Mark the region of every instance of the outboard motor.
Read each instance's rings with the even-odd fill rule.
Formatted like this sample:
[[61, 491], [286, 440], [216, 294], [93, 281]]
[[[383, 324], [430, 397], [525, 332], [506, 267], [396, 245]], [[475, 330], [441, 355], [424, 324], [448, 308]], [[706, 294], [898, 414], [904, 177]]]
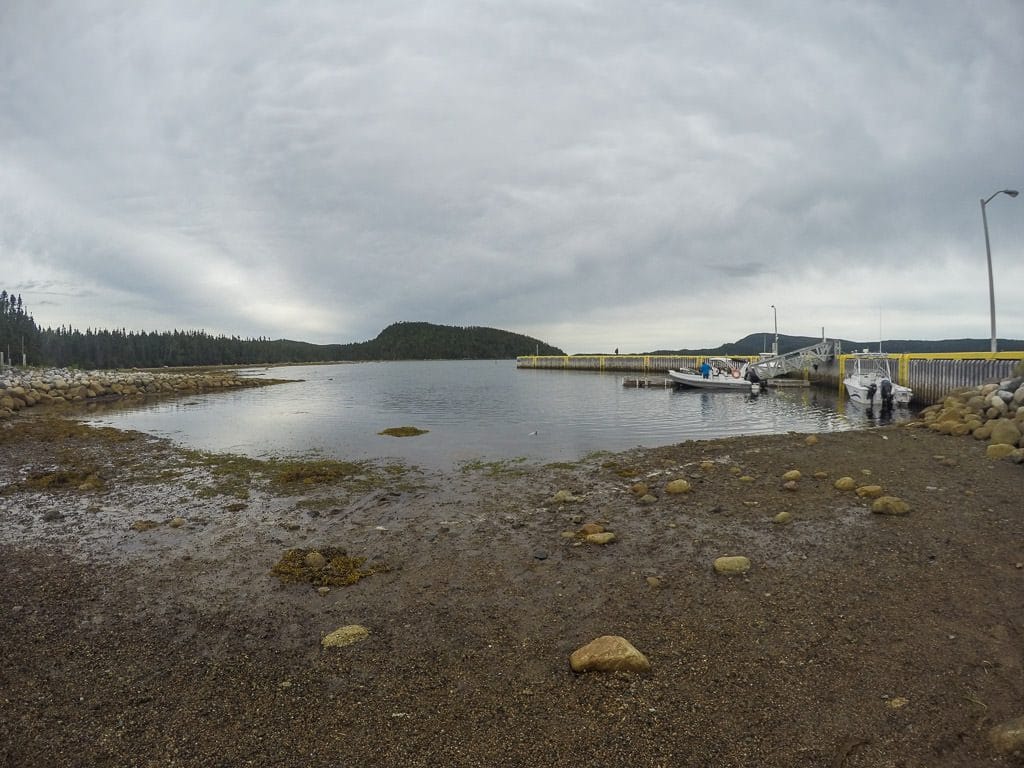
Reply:
[[893, 387], [892, 382], [888, 379], [882, 379], [880, 386], [880, 391], [883, 408], [891, 408], [893, 404]]
[[873, 382], [868, 385], [867, 392], [867, 398], [868, 402], [873, 402], [874, 397], [877, 390], [877, 385]]

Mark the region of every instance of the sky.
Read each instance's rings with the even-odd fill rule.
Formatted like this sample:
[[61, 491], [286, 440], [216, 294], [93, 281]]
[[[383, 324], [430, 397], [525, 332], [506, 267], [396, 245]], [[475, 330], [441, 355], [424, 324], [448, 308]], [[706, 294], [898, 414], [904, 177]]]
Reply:
[[[1012, 0], [892, 2], [810, 0], [673, 2], [554, 0], [199, 1], [5, 0], [0, 5], [0, 287], [20, 295], [40, 326], [142, 330], [201, 329], [211, 333], [337, 343], [369, 340], [396, 320], [496, 327], [533, 336], [573, 353], [710, 347], [761, 332], [868, 340], [883, 338], [989, 338], [990, 306], [981, 200], [1002, 189], [1024, 189], [1024, 2]], [[1024, 198], [999, 194], [987, 204], [999, 337], [1024, 339]]]

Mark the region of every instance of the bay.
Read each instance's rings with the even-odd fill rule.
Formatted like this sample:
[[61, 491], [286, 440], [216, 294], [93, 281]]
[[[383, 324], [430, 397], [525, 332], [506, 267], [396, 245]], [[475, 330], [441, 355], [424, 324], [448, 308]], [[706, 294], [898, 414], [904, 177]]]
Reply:
[[[517, 369], [514, 361], [405, 361], [248, 369], [246, 375], [303, 380], [273, 386], [156, 400], [139, 405], [93, 408], [86, 417], [92, 423], [164, 436], [185, 447], [257, 457], [312, 456], [345, 459], [394, 459], [427, 468], [448, 470], [466, 462], [524, 460], [539, 462], [572, 461], [596, 451], [614, 451], [738, 435], [833, 432], [875, 425], [878, 420], [829, 391], [818, 388], [773, 389], [756, 397], [748, 393], [626, 388], [621, 374]], [[379, 434], [383, 429], [410, 425], [429, 431], [416, 437], [396, 438]]]

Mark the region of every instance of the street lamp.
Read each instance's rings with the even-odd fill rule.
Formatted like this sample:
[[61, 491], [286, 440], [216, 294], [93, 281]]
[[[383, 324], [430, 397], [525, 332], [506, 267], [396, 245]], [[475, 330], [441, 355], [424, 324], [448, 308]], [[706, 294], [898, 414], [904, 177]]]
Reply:
[[774, 356], [778, 356], [779, 352], [778, 336], [777, 315], [777, 310], [774, 304], [770, 306], [773, 310], [774, 320], [774, 328], [775, 334], [773, 352]]
[[1005, 194], [1013, 198], [1019, 194], [1017, 190], [1005, 189], [994, 193], [987, 198], [980, 201], [982, 214], [986, 248], [990, 302], [991, 332], [991, 353], [997, 353], [997, 341], [994, 296], [994, 286], [990, 244], [986, 213], [986, 205], [999, 194]]

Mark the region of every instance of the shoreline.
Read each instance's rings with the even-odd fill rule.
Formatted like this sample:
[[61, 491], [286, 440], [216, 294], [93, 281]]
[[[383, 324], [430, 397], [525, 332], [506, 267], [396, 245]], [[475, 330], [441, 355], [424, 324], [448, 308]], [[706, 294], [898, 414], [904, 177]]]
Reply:
[[[382, 765], [842, 766], [1019, 764], [991, 741], [991, 729], [1024, 714], [1019, 615], [1024, 609], [1024, 567], [1021, 466], [987, 457], [986, 443], [932, 429], [891, 427], [840, 433], [730, 438], [601, 456], [566, 465], [444, 473], [382, 472], [361, 464], [337, 475], [287, 474], [281, 466], [185, 451], [152, 436], [87, 427], [41, 413], [0, 423], [0, 513], [5, 563], [0, 600], [4, 692], [0, 715], [10, 726], [0, 765], [21, 765], [47, 757], [68, 765], [183, 765], [375, 762]], [[287, 550], [331, 547], [384, 567], [348, 587], [285, 583], [270, 572]], [[573, 650], [606, 633], [624, 636], [651, 660], [650, 673], [573, 673], [567, 661]], [[907, 502], [906, 515], [873, 514], [871, 497], [834, 487], [843, 475]], [[338, 650], [320, 646], [322, 637], [350, 623], [369, 629], [366, 640]], [[716, 574], [713, 560], [726, 554], [750, 557], [750, 571], [736, 578]], [[589, 522], [616, 534], [608, 545], [588, 544], [579, 532]], [[671, 480], [686, 480], [689, 492], [668, 493]]]

